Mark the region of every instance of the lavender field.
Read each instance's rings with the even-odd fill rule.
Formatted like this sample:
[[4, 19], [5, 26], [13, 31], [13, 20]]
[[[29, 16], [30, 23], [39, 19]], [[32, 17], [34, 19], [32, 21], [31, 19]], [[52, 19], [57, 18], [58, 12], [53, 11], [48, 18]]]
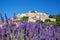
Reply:
[[16, 22], [13, 20], [8, 20], [8, 18], [5, 14], [6, 21], [4, 23], [4, 20], [2, 16], [0, 16], [1, 17], [0, 28], [0, 40], [60, 40], [60, 25], [59, 27], [55, 27], [49, 24], [42, 25], [42, 23], [40, 21], [36, 22], [32, 22], [22, 21]]
[[18, 22], [19, 23], [15, 23], [12, 21], [11, 20], [9, 24], [3, 24], [1, 28], [0, 26], [0, 40], [60, 40], [60, 27], [55, 28], [52, 26], [48, 24], [47, 24], [43, 26], [39, 21], [38, 23], [30, 22], [29, 23], [24, 21]]

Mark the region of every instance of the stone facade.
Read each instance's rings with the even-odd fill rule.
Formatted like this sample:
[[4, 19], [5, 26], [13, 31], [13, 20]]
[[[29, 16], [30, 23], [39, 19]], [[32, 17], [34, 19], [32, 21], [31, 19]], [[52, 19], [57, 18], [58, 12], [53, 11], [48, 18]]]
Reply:
[[46, 19], [50, 19], [51, 21], [55, 21], [57, 20], [53, 18], [49, 18], [49, 14], [44, 13], [40, 12], [35, 11], [37, 12], [31, 12], [29, 11], [28, 13], [24, 13], [16, 15], [17, 19], [18, 20], [19, 20], [24, 16], [28, 16], [29, 17], [28, 22], [35, 22], [36, 20], [40, 20], [44, 22]]

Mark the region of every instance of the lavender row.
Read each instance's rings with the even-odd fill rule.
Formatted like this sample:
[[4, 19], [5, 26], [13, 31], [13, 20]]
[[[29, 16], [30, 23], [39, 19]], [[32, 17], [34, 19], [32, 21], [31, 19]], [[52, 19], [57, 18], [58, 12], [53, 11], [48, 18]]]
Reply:
[[[36, 22], [19, 21], [19, 22], [15, 22], [14, 20], [13, 21], [12, 20], [8, 20], [8, 18], [5, 13], [5, 18], [6, 18], [6, 21], [4, 22], [4, 20], [1, 14], [0, 14], [1, 20], [2, 20], [2, 23], [1, 23], [2, 25], [0, 25], [1, 27], [0, 27], [0, 40], [60, 40], [60, 27], [55, 28], [52, 26], [48, 24], [47, 24], [43, 26], [41, 22], [38, 22], [36, 23]], [[14, 16], [14, 17], [16, 17]], [[6, 22], [6, 23], [5, 23]]]
[[48, 24], [47, 24], [43, 26], [39, 21], [38, 23], [30, 22], [28, 22], [22, 21], [17, 23], [11, 22], [13, 23], [9, 22], [11, 23], [7, 25], [8, 24], [3, 24], [2, 28], [0, 28], [0, 40], [5, 40], [3, 39], [10, 40], [59, 40], [60, 38], [60, 30], [59, 32], [60, 27], [55, 28], [52, 26]]

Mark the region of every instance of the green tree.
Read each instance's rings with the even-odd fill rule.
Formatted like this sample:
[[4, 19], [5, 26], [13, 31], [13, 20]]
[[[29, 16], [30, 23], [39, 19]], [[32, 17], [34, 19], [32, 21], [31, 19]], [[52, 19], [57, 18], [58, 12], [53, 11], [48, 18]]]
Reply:
[[46, 19], [45, 22], [50, 22], [50, 19]]
[[43, 25], [47, 24], [51, 21], [48, 19], [47, 19], [43, 22]]
[[54, 18], [54, 15], [49, 15], [49, 18]]
[[60, 22], [60, 14], [58, 15], [55, 16], [57, 22]]
[[40, 20], [36, 20], [36, 23], [41, 22], [39, 23], [43, 23], [44, 22]]
[[29, 16], [28, 18], [28, 16], [23, 16], [21, 20], [26, 21], [28, 21]]
[[37, 13], [35, 11], [31, 11], [31, 13]]

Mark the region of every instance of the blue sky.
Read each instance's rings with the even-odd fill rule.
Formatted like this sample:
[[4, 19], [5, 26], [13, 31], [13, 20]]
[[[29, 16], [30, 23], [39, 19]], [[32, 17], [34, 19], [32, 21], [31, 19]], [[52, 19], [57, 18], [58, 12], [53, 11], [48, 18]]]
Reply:
[[60, 14], [60, 0], [0, 0], [0, 13], [2, 13], [4, 17], [4, 13], [6, 13], [9, 18], [13, 17], [13, 14], [16, 13], [16, 14], [26, 12], [33, 10], [35, 11], [35, 10], [39, 12], [43, 12], [48, 13], [53, 15]]

